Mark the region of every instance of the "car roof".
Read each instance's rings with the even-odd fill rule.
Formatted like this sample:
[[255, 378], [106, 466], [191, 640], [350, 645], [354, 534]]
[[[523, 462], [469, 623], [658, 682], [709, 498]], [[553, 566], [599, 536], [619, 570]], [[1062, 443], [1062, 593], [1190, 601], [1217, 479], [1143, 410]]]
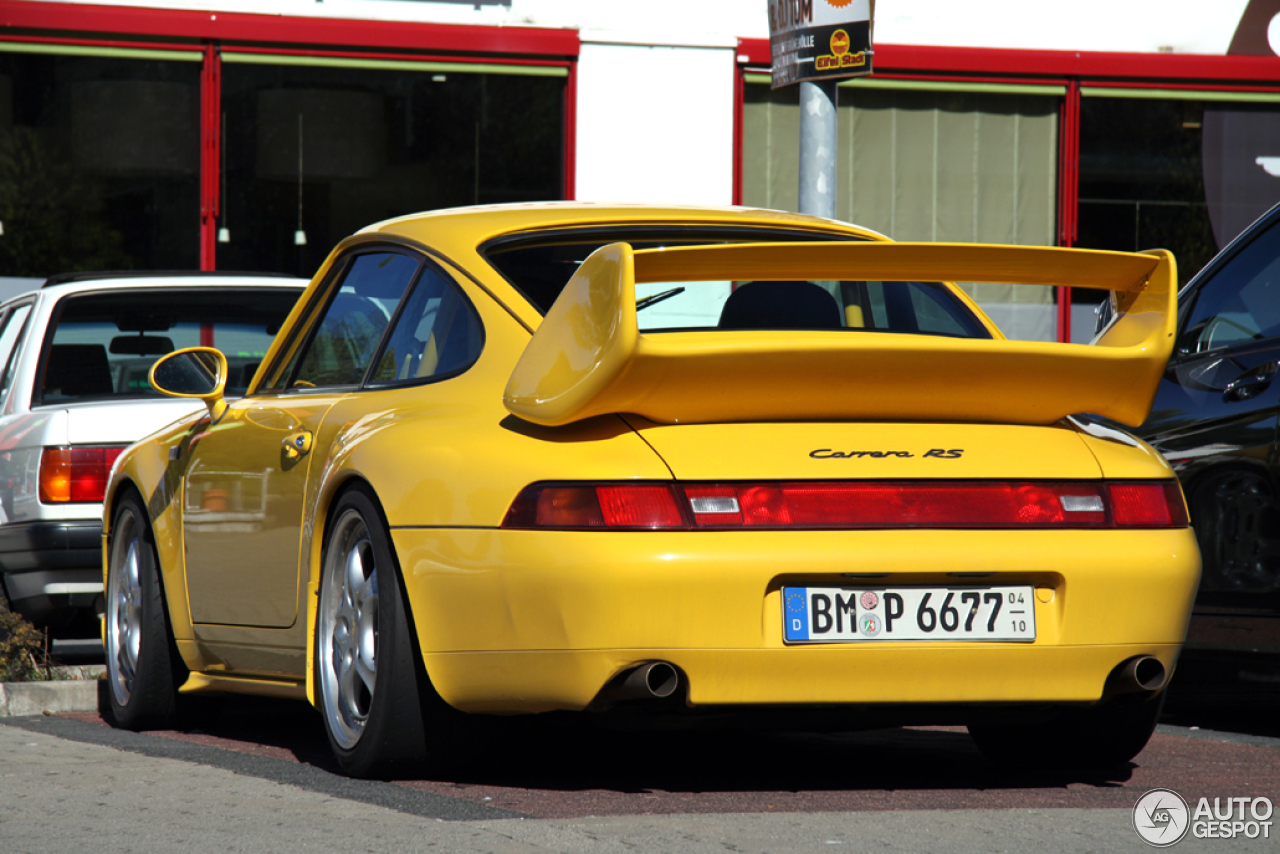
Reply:
[[211, 279], [241, 278], [260, 279], [290, 279], [297, 278], [287, 274], [231, 271], [88, 271], [64, 273], [50, 276], [41, 286], [42, 288], [77, 282], [85, 282], [102, 280], [139, 279], [152, 279], [159, 278], [170, 279], [197, 280], [191, 283], [203, 283]]
[[171, 272], [130, 271], [126, 272], [83, 273], [62, 274], [50, 277], [39, 288], [16, 295], [4, 301], [3, 306], [39, 295], [48, 294], [51, 299], [57, 299], [67, 294], [96, 291], [167, 288], [251, 287], [304, 288], [310, 280], [284, 275], [267, 273]]

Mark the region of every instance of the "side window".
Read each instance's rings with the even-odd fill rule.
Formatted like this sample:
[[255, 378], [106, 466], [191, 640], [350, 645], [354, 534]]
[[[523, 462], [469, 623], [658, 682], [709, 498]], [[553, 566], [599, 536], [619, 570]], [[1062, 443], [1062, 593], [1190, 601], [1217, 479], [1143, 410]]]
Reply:
[[21, 341], [25, 338], [26, 322], [32, 307], [29, 303], [14, 307], [4, 319], [3, 326], [0, 330], [0, 364], [2, 372], [0, 376], [0, 404], [6, 398], [16, 371], [17, 356], [21, 351]]
[[908, 285], [919, 331], [923, 333], [965, 337], [973, 336], [973, 330], [962, 322], [961, 317], [971, 321], [967, 316], [958, 314], [954, 309], [954, 298], [936, 285], [911, 282]]
[[454, 374], [470, 366], [479, 355], [483, 345], [483, 329], [474, 309], [457, 286], [436, 269], [427, 266], [405, 304], [371, 379], [371, 384], [381, 386], [425, 380]]
[[973, 338], [989, 338], [990, 335], [973, 314], [943, 286], [937, 283], [892, 281], [888, 282], [868, 281], [865, 285], [865, 294], [854, 299], [846, 287], [846, 299], [860, 304], [858, 326], [874, 331], [905, 332]]
[[1178, 342], [1179, 351], [1185, 353], [1203, 352], [1247, 341], [1280, 335], [1280, 223], [1276, 223], [1247, 245], [1200, 287]]
[[304, 349], [288, 386], [305, 388], [356, 385], [362, 380], [397, 305], [418, 270], [420, 260], [397, 252], [377, 252], [359, 255], [348, 265], [346, 273]]

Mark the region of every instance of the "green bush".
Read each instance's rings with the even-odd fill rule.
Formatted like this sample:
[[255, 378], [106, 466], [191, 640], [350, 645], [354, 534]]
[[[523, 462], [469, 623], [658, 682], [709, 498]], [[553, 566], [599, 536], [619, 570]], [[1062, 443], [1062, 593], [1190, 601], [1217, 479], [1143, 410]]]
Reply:
[[14, 682], [50, 679], [49, 661], [45, 649], [46, 640], [44, 635], [19, 615], [10, 611], [0, 601], [0, 682]]

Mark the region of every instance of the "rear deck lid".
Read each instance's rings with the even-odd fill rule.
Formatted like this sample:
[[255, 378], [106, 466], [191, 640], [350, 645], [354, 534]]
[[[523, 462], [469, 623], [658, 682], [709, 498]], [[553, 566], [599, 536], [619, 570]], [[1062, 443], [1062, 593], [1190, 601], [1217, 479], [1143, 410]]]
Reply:
[[626, 419], [665, 461], [676, 478], [683, 481], [756, 480], [972, 479], [1096, 479], [1103, 475], [1095, 458], [1074, 428], [1066, 426], [987, 425], [956, 423], [861, 424], [840, 423], [763, 423], [663, 425], [630, 415]]

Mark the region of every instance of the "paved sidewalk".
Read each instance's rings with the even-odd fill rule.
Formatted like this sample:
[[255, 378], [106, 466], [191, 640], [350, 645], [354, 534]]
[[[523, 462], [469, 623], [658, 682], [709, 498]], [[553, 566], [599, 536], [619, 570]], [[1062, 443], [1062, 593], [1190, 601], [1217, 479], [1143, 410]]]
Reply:
[[[592, 852], [751, 852], [934, 851], [950, 853], [1039, 851], [1050, 852], [1149, 851], [1133, 832], [1128, 809], [897, 810], [889, 812], [679, 815], [560, 819], [491, 818], [478, 805], [380, 783], [335, 780], [335, 795], [216, 767], [59, 738], [28, 728], [0, 724], [0, 850], [8, 854], [151, 852], [281, 852], [286, 851], [403, 852]], [[404, 804], [384, 806], [340, 794], [345, 786], [395, 789], [411, 798], [436, 798], [416, 813]], [[1277, 851], [1277, 840], [1186, 840], [1175, 851], [1250, 852]], [[428, 817], [443, 808], [458, 811], [454, 820]]]

